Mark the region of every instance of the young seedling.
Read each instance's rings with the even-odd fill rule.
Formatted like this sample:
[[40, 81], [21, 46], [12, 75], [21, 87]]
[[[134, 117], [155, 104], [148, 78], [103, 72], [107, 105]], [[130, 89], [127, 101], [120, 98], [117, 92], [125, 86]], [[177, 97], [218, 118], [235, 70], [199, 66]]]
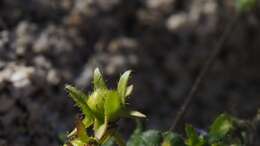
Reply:
[[[131, 110], [126, 107], [126, 99], [131, 93], [133, 89], [133, 85], [128, 86], [128, 82], [130, 75], [131, 71], [127, 71], [121, 75], [116, 89], [108, 89], [100, 71], [97, 67], [94, 72], [94, 77], [93, 81], [94, 87], [94, 91], [89, 95], [88, 95], [74, 87], [70, 85], [66, 85], [66, 89], [70, 96], [81, 110], [85, 118], [76, 120], [76, 127], [73, 131], [68, 134], [68, 142], [63, 146], [98, 146], [104, 143], [109, 139], [113, 137], [119, 146], [125, 146], [125, 142], [117, 131], [115, 127], [111, 126], [118, 120], [123, 117], [130, 117], [145, 118], [145, 115], [137, 111]], [[89, 134], [86, 130], [93, 129], [93, 134]]]

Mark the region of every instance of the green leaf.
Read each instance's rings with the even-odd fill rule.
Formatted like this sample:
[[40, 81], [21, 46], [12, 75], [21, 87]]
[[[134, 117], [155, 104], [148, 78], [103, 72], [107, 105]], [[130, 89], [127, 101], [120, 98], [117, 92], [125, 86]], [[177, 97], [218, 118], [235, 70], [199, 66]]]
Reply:
[[104, 106], [106, 98], [109, 98], [109, 92], [111, 92], [107, 89], [98, 89], [96, 90], [90, 95], [88, 100], [87, 101], [88, 106], [89, 106], [93, 113], [95, 113], [96, 117], [102, 120], [104, 119], [104, 110], [105, 112]]
[[163, 141], [161, 145], [162, 146], [185, 146], [183, 139], [180, 137], [181, 136], [177, 134], [169, 131], [165, 132], [163, 134]]
[[73, 95], [80, 97], [78, 98], [82, 98], [80, 99], [85, 101], [89, 98], [88, 97], [85, 93], [70, 85], [66, 85], [65, 88], [69, 93], [72, 92], [74, 92], [71, 94], [75, 94]]
[[109, 138], [105, 143], [100, 146], [115, 146], [115, 142], [114, 138]]
[[146, 131], [142, 133], [142, 137], [145, 142], [146, 146], [160, 146], [161, 140], [162, 140], [162, 136], [160, 132], [157, 130], [150, 130]]
[[257, 1], [258, 0], [236, 0], [236, 7], [239, 12], [246, 12], [251, 10], [256, 7]]
[[133, 89], [133, 85], [131, 85], [127, 87], [126, 92], [126, 96], [125, 94], [126, 97], [130, 95], [132, 93]]
[[192, 146], [196, 144], [198, 140], [198, 136], [194, 128], [190, 125], [186, 125], [185, 129], [187, 137], [186, 142], [186, 143], [188, 146]]
[[127, 146], [146, 146], [144, 141], [142, 137], [143, 126], [140, 120], [136, 120], [137, 124], [137, 126], [130, 138], [127, 142]]
[[117, 90], [122, 99], [122, 103], [125, 103], [125, 99], [126, 95], [127, 85], [130, 75], [131, 71], [129, 70], [122, 74], [119, 80]]
[[[95, 120], [93, 124], [93, 130], [96, 131], [97, 131], [99, 127], [103, 124], [104, 124], [104, 120], [102, 120], [102, 121], [96, 118], [95, 119]], [[104, 118], [104, 117], [103, 116], [103, 118]]]
[[86, 132], [85, 126], [84, 125], [80, 119], [78, 117], [76, 120], [76, 129], [77, 137], [82, 141], [85, 143], [88, 143], [90, 139]]
[[81, 110], [85, 116], [86, 117], [87, 117], [89, 122], [88, 123], [94, 122], [93, 121], [95, 116], [89, 107], [86, 103], [87, 96], [82, 92], [78, 90], [74, 87], [69, 85], [66, 85], [65, 89], [67, 90], [70, 96], [74, 101], [76, 104]]
[[94, 72], [94, 77], [93, 81], [94, 85], [94, 90], [99, 89], [107, 89], [106, 85], [103, 78], [101, 73], [99, 69], [100, 68], [96, 68]]
[[67, 138], [71, 138], [71, 137], [75, 136], [77, 131], [75, 127], [67, 136]]
[[138, 133], [136, 132], [132, 134], [130, 138], [127, 142], [127, 146], [147, 146], [141, 135], [141, 133]]
[[140, 132], [139, 130], [137, 131], [135, 131], [133, 135], [132, 135], [127, 143], [127, 146], [160, 146], [162, 138], [162, 136], [160, 132], [161, 131], [153, 130], [148, 130], [144, 132]]
[[234, 129], [234, 122], [231, 116], [230, 116], [226, 114], [220, 114], [222, 115], [218, 116], [211, 126], [209, 130], [209, 140], [210, 142], [214, 142], [218, 141], [222, 139], [230, 132]]
[[91, 125], [93, 124], [93, 119], [92, 119], [88, 117], [84, 117], [84, 119], [82, 121], [85, 126], [85, 128], [87, 128]]
[[119, 118], [120, 114], [122, 111], [123, 104], [122, 106], [120, 95], [119, 97], [118, 92], [114, 91], [110, 91], [108, 94], [108, 98], [105, 99], [105, 106], [104, 104], [105, 112], [105, 116], [107, 116], [109, 121], [113, 121]]
[[100, 126], [98, 128], [95, 132], [95, 137], [100, 140], [103, 136], [105, 133], [107, 129], [108, 123], [106, 122], [104, 123]]
[[140, 112], [135, 110], [130, 110], [126, 109], [122, 112], [122, 116], [124, 117], [131, 118], [146, 118], [146, 115]]
[[142, 113], [138, 111], [130, 111], [129, 114], [131, 116], [141, 118], [147, 118], [145, 117], [147, 116]]
[[104, 124], [103, 122], [102, 124], [93, 130], [95, 130], [94, 133], [95, 131], [95, 136], [98, 140], [102, 139], [105, 134], [108, 127], [108, 118], [106, 115], [104, 118]]
[[[71, 145], [74, 146], [85, 146], [87, 144], [82, 141], [78, 139], [73, 139], [75, 140], [70, 141]], [[67, 146], [69, 146], [68, 144]]]
[[204, 137], [198, 135], [195, 130], [191, 125], [186, 125], [185, 129], [187, 137], [186, 141], [185, 142], [187, 146], [205, 146], [206, 144], [206, 139], [205, 141]]

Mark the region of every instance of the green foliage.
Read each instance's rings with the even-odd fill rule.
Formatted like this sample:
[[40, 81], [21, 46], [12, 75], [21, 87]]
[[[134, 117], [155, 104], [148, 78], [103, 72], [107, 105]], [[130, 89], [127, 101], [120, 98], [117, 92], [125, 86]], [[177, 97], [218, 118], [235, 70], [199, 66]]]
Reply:
[[[128, 80], [130, 76], [131, 71], [127, 71], [120, 77], [120, 81], [119, 79], [117, 90], [119, 94], [122, 98], [122, 102], [126, 102], [123, 100], [125, 100], [124, 96], [125, 98], [127, 91], [127, 86]], [[132, 92], [131, 91], [131, 87], [132, 87], [134, 86], [130, 86], [130, 91], [127, 92]], [[131, 93], [127, 93], [129, 94]]]
[[251, 10], [256, 7], [257, 0], [236, 0], [236, 7], [239, 12], [246, 12]]
[[104, 146], [114, 146], [115, 144], [115, 139], [113, 138], [111, 138], [108, 140], [103, 144], [101, 145]]
[[209, 130], [209, 140], [212, 144], [213, 143], [223, 140], [226, 136], [227, 138], [227, 136], [234, 128], [234, 121], [231, 116], [224, 114], [220, 114], [222, 115], [218, 116], [211, 126]]
[[194, 128], [190, 125], [186, 125], [185, 132], [186, 130], [187, 139], [185, 141], [186, 145], [189, 146], [204, 146], [206, 145], [206, 141], [204, 137], [204, 136], [201, 135], [201, 136], [197, 134], [197, 133]]
[[[72, 86], [68, 85], [65, 87], [70, 96], [81, 110], [85, 118], [77, 118], [74, 130], [67, 135], [68, 141], [64, 146], [115, 146], [115, 144], [122, 146], [245, 146], [246, 133], [240, 129], [241, 121], [227, 114], [220, 114], [213, 122], [208, 131], [194, 128], [192, 125], [187, 124], [185, 128], [186, 137], [179, 134], [169, 131], [164, 132], [152, 129], [144, 130], [138, 119], [137, 122], [137, 127], [126, 143], [121, 136], [114, 125], [117, 120], [124, 117], [135, 117], [144, 118], [145, 115], [137, 111], [128, 109], [126, 106], [126, 100], [133, 90], [133, 85], [128, 86], [128, 82], [131, 71], [126, 71], [120, 78], [116, 90], [107, 88], [101, 73], [98, 68], [94, 72], [94, 77], [93, 81], [94, 85], [94, 91], [88, 95]], [[88, 133], [89, 129], [93, 132]]]
[[168, 132], [164, 132], [163, 135], [163, 140], [161, 146], [185, 146], [184, 142], [180, 135], [177, 134], [169, 131]]
[[135, 130], [135, 131], [128, 141], [127, 144], [127, 146], [185, 146], [182, 137], [177, 134], [169, 131], [165, 132], [162, 132], [158, 130], [151, 129], [146, 131]]
[[94, 86], [94, 90], [101, 89], [107, 89], [106, 85], [103, 78], [101, 73], [99, 69], [97, 67], [94, 72], [94, 77], [93, 82]]
[[176, 133], [169, 131], [163, 132], [156, 130], [151, 130], [143, 131], [138, 128], [136, 129], [130, 138], [127, 143], [127, 146], [245, 146], [245, 144], [241, 142], [243, 141], [239, 135], [240, 131], [239, 130], [240, 128], [235, 118], [226, 114], [220, 114], [212, 124], [210, 127], [208, 132], [205, 131], [199, 132], [200, 130], [195, 129], [192, 125], [187, 124], [185, 128], [186, 133], [186, 137], [183, 138], [183, 137]]
[[[98, 67], [94, 72], [93, 85], [94, 83], [94, 91], [89, 95], [87, 95], [83, 92], [70, 85], [68, 85], [65, 87], [69, 94], [76, 104], [81, 110], [84, 115], [83, 121], [78, 119], [76, 123], [76, 127], [68, 136], [69, 141], [68, 144], [69, 145], [77, 146], [94, 144], [98, 145], [106, 143], [112, 136], [120, 146], [124, 146], [124, 142], [118, 132], [113, 128], [108, 125], [113, 125], [113, 123], [122, 117], [135, 117], [144, 118], [145, 115], [137, 111], [132, 111], [126, 107], [126, 99], [131, 93], [133, 89], [133, 85], [127, 86], [131, 71], [127, 71], [121, 76], [116, 90], [108, 89], [106, 85], [102, 75]], [[94, 135], [90, 135], [85, 131], [92, 128]]]

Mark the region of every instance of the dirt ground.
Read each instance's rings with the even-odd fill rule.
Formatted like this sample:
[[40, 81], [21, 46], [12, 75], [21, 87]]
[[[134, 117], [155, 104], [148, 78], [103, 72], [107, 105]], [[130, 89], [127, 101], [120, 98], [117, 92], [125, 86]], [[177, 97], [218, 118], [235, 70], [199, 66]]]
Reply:
[[[131, 82], [135, 85], [134, 94], [129, 101], [131, 105], [147, 114], [148, 118], [146, 122], [147, 127], [167, 130], [171, 124], [194, 80], [225, 28], [237, 14], [234, 8], [233, 1], [201, 0], [50, 0], [0, 0], [0, 146], [47, 146], [62, 145], [61, 135], [72, 129], [75, 116], [78, 111], [73, 105], [72, 100], [67, 97], [64, 87], [67, 83], [72, 84], [88, 92], [92, 89], [91, 82], [92, 72], [95, 67], [100, 67], [105, 76], [110, 87], [114, 87], [120, 74], [127, 69], [133, 69], [133, 75]], [[223, 46], [223, 50], [215, 61], [194, 100], [190, 106], [184, 119], [183, 123], [191, 123], [200, 128], [206, 128], [219, 113], [226, 112], [243, 119], [252, 119], [260, 106], [260, 10], [255, 10], [241, 18]], [[128, 134], [134, 129], [134, 123], [124, 120], [119, 124], [122, 132]], [[258, 139], [256, 146], [260, 145], [259, 138], [260, 132], [258, 128]]]

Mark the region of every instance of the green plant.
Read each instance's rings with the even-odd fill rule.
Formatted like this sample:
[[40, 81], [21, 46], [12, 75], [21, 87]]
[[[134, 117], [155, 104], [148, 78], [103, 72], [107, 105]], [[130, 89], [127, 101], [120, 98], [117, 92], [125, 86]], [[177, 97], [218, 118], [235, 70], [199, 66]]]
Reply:
[[[126, 106], [126, 100], [133, 90], [133, 85], [128, 86], [127, 84], [130, 76], [130, 71], [127, 71], [121, 76], [116, 90], [108, 89], [98, 68], [94, 72], [94, 77], [93, 81], [94, 85], [94, 90], [89, 96], [74, 87], [67, 85], [66, 88], [70, 96], [81, 110], [85, 118], [77, 118], [74, 130], [68, 134], [68, 141], [64, 146], [114, 146], [116, 142], [120, 146], [246, 146], [247, 136], [246, 132], [247, 122], [239, 120], [238, 119], [227, 114], [220, 114], [212, 124], [208, 130], [195, 129], [192, 125], [187, 124], [185, 128], [186, 138], [180, 134], [169, 131], [164, 132], [162, 131], [152, 129], [144, 130], [138, 119], [137, 122], [137, 127], [127, 142], [125, 143], [114, 125], [117, 120], [124, 117], [130, 117], [145, 118], [145, 115], [137, 111], [130, 110]], [[88, 131], [92, 129], [92, 133]]]
[[[68, 136], [69, 141], [66, 145], [80, 146], [91, 145], [97, 145], [104, 144], [109, 138], [113, 137], [120, 146], [124, 146], [125, 144], [120, 135], [113, 126], [114, 122], [123, 117], [132, 117], [145, 118], [145, 115], [137, 111], [131, 110], [126, 107], [126, 99], [131, 93], [133, 89], [133, 85], [127, 86], [131, 71], [127, 71], [121, 76], [117, 86], [116, 90], [112, 89], [108, 89], [100, 72], [98, 68], [94, 72], [94, 77], [93, 81], [94, 87], [94, 91], [89, 95], [88, 95], [81, 91], [70, 85], [67, 85], [66, 88], [70, 96], [81, 110], [84, 116], [83, 120], [79, 118], [76, 121], [76, 127]], [[92, 128], [93, 134], [91, 135], [87, 133], [87, 130]]]
[[220, 114], [212, 124], [208, 131], [194, 128], [192, 125], [187, 124], [185, 128], [186, 133], [186, 137], [181, 136], [180, 134], [169, 131], [164, 132], [156, 130], [151, 130], [143, 131], [139, 128], [137, 128], [127, 143], [127, 146], [244, 146], [246, 145], [245, 141], [246, 137], [242, 138], [241, 135], [245, 131], [241, 130], [241, 126], [239, 120], [229, 115], [225, 114]]
[[239, 12], [247, 12], [251, 10], [256, 7], [257, 1], [258, 0], [236, 0], [236, 7]]

